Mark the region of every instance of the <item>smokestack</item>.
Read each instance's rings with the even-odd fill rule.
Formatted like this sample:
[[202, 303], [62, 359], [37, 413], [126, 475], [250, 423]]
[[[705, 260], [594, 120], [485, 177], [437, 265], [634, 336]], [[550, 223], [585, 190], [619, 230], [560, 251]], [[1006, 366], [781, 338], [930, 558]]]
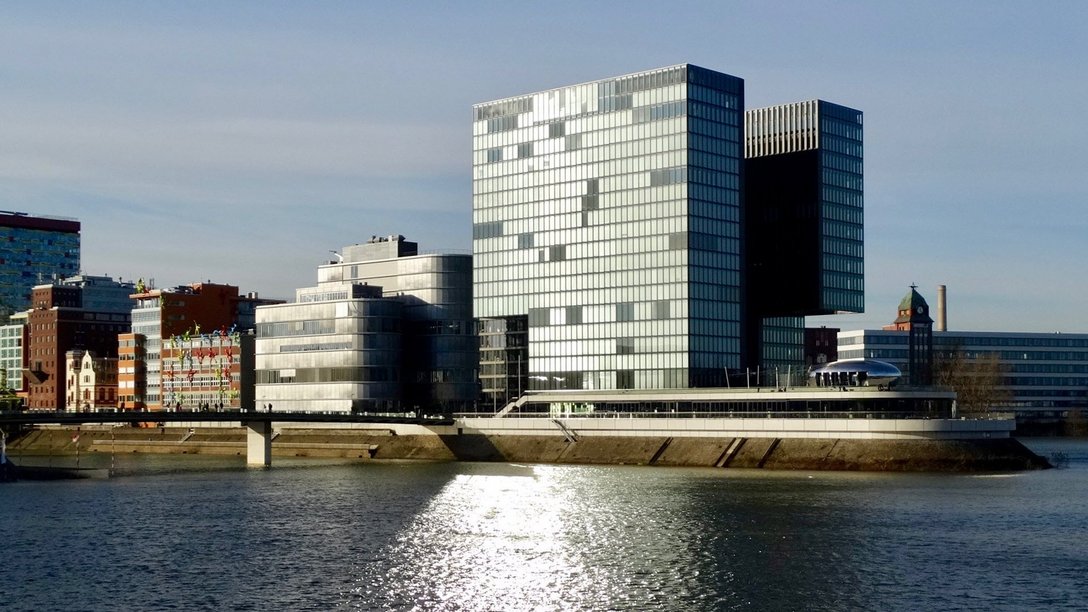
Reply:
[[947, 331], [946, 306], [946, 286], [942, 284], [937, 287], [937, 312], [936, 331], [942, 332]]

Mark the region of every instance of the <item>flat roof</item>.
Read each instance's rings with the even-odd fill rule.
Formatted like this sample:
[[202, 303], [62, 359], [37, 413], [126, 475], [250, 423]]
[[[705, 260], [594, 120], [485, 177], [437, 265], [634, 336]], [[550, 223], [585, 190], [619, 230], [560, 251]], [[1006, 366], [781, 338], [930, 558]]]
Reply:
[[8, 211], [0, 211], [0, 227], [7, 227], [71, 233], [80, 233], [81, 224], [78, 220], [70, 218], [43, 216], [34, 216], [27, 213]]

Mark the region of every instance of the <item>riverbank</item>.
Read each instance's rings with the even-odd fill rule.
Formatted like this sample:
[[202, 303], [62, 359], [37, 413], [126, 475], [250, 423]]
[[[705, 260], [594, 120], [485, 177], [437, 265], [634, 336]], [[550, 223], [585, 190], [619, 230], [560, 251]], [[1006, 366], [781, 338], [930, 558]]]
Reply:
[[[351, 458], [369, 460], [476, 461], [569, 464], [627, 465], [818, 470], [929, 472], [989, 472], [1050, 468], [1049, 463], [1013, 438], [954, 440], [908, 439], [795, 438], [724, 436], [713, 437], [653, 435], [620, 436], [534, 435], [489, 435], [485, 433], [421, 433], [422, 428], [399, 431], [395, 428], [277, 428], [272, 440], [272, 457]], [[18, 460], [19, 456], [70, 455], [77, 453], [130, 453], [229, 455], [246, 456], [246, 429], [239, 427], [149, 428], [86, 426], [79, 428], [48, 428], [31, 430], [9, 439], [8, 450]]]

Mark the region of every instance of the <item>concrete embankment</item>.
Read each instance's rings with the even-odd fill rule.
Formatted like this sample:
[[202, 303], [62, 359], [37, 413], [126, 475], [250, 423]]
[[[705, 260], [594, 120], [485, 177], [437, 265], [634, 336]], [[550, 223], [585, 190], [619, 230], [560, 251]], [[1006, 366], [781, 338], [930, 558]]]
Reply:
[[[1050, 467], [1048, 463], [1013, 438], [958, 440], [832, 439], [751, 437], [520, 435], [459, 434], [452, 431], [436, 435], [416, 427], [408, 432], [370, 427], [351, 429], [313, 429], [277, 428], [272, 444], [273, 457], [338, 457], [380, 460], [479, 461], [573, 464], [611, 464], [780, 469], [898, 471], [1007, 471]], [[76, 442], [71, 429], [54, 428], [32, 430], [9, 440], [8, 449], [14, 454], [70, 454], [76, 451], [99, 453], [150, 453], [246, 455], [246, 429], [217, 427], [181, 428], [83, 427]]]
[[466, 460], [562, 463], [650, 465], [780, 469], [893, 471], [1002, 471], [1046, 468], [1050, 465], [1014, 439], [978, 440], [898, 440], [738, 438], [728, 439], [713, 438], [583, 437], [573, 443], [563, 439], [526, 436], [472, 436], [446, 437], [447, 445], [456, 458]]
[[[102, 453], [196, 454], [246, 456], [246, 429], [241, 427], [162, 427], [148, 428], [91, 426], [79, 428], [77, 440], [74, 428], [50, 428], [34, 429], [8, 440], [8, 449], [13, 454], [51, 454], [64, 455], [79, 452]], [[276, 430], [272, 444], [274, 456], [372, 458], [442, 460], [456, 460], [437, 435], [397, 436], [393, 429], [306, 429], [285, 428]]]

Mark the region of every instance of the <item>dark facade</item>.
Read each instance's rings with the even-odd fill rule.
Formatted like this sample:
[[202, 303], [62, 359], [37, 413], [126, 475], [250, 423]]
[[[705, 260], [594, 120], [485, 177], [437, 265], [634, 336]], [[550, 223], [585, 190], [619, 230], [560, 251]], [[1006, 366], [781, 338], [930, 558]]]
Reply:
[[929, 304], [916, 290], [916, 286], [912, 286], [910, 291], [899, 304], [895, 321], [890, 325], [884, 327], [885, 330], [908, 331], [908, 360], [909, 384], [917, 386], [927, 386], [933, 384], [933, 359], [934, 355], [933, 320], [930, 316]]
[[837, 337], [840, 329], [836, 328], [818, 327], [820, 328], [805, 328], [804, 332], [805, 344], [805, 350], [804, 355], [806, 368], [838, 360], [838, 344]]
[[748, 303], [746, 322], [748, 360], [770, 369], [803, 365], [803, 317], [864, 310], [862, 112], [819, 99], [748, 111], [746, 115], [745, 208], [746, 215]]

